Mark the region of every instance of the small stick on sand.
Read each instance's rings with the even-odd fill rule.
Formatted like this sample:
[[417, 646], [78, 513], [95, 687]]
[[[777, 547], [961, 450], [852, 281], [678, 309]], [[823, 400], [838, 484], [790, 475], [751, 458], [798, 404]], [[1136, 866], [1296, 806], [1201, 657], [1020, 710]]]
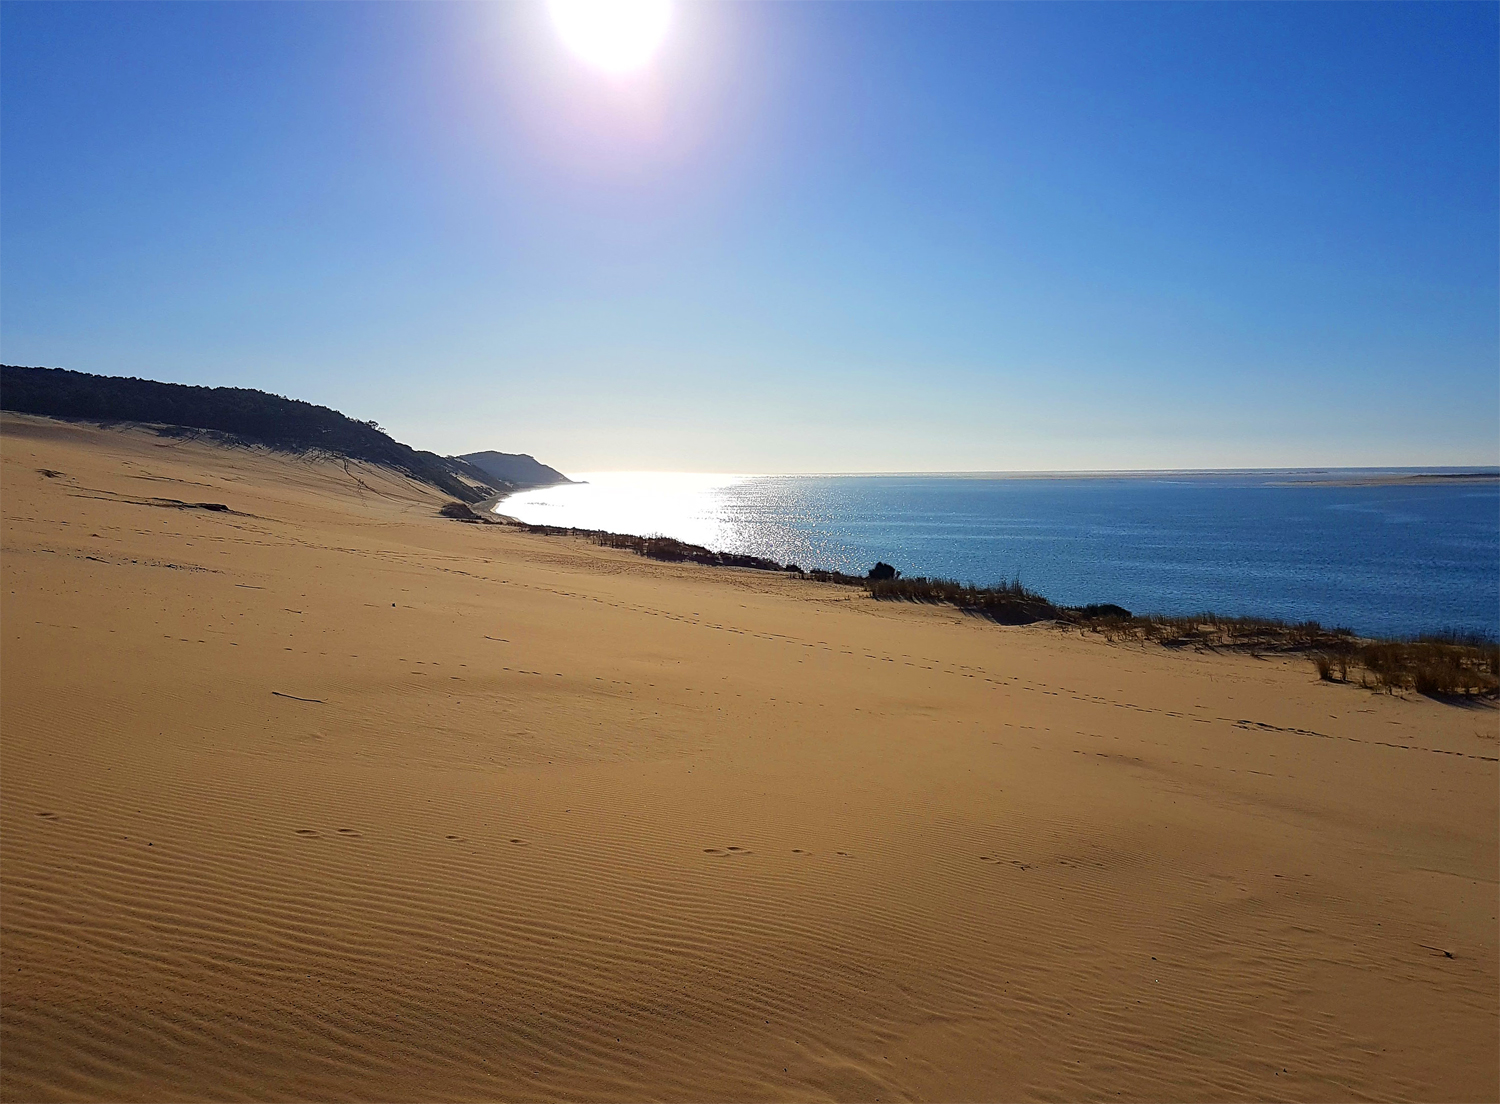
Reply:
[[270, 691], [275, 696], [306, 702], [322, 704], [327, 703], [320, 699], [313, 699], [300, 697], [276, 691]]

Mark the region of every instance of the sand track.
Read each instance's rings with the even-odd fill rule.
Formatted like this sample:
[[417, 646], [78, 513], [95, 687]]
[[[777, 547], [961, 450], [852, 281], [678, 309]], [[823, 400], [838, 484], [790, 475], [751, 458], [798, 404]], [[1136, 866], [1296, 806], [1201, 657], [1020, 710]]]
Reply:
[[[761, 573], [663, 565], [573, 541], [438, 520], [439, 497], [372, 467], [8, 416], [0, 424], [4, 521], [0, 728], [0, 1092], [5, 1099], [1493, 1099], [1500, 1095], [1496, 714], [1316, 684], [1306, 664], [1113, 647], [1043, 628], [1004, 629], [940, 609], [886, 605]], [[144, 500], [225, 503], [230, 511], [165, 508]]]

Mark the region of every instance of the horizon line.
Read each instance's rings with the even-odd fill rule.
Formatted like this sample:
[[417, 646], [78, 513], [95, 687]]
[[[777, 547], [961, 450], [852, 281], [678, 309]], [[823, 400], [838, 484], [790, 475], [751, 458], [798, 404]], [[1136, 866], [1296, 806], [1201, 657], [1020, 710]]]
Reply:
[[1500, 464], [1473, 464], [1469, 465], [1302, 465], [1279, 467], [1064, 469], [858, 470], [838, 471], [761, 472], [652, 468], [600, 468], [574, 471], [569, 477], [592, 475], [695, 475], [740, 478], [860, 477], [865, 476], [944, 476], [962, 478], [1002, 477], [1013, 478], [1059, 478], [1083, 476], [1220, 475], [1311, 475], [1345, 473], [1376, 474], [1411, 474], [1468, 475], [1500, 478]]

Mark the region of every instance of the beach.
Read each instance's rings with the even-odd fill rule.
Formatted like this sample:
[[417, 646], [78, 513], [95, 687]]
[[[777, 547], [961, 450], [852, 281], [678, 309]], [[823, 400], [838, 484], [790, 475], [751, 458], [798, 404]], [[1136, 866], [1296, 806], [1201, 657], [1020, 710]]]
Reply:
[[842, 1100], [1069, 1099], [1493, 1100], [1500, 1096], [1500, 773], [1496, 710], [1321, 683], [1306, 660], [1118, 646], [1046, 625], [1007, 629], [949, 608], [875, 602], [861, 591], [758, 571], [664, 564], [574, 539], [439, 518], [445, 495], [374, 465], [7, 414], [0, 420], [3, 604], [0, 608], [0, 1096], [7, 1100], [334, 1099]]

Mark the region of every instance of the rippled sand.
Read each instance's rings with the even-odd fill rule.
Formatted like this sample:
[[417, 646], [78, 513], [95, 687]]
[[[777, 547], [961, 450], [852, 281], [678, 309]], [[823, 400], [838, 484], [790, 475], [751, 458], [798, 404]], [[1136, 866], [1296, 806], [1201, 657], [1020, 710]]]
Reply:
[[0, 431], [3, 595], [0, 707], [0, 1094], [6, 1099], [356, 1098], [371, 1099], [1494, 1099], [1500, 1095], [1496, 713], [1317, 684], [1309, 664], [1113, 647], [1046, 628], [1004, 629], [945, 610], [877, 604], [854, 592], [750, 572], [673, 567], [571, 541], [437, 519], [438, 496], [378, 469], [6, 416]]

